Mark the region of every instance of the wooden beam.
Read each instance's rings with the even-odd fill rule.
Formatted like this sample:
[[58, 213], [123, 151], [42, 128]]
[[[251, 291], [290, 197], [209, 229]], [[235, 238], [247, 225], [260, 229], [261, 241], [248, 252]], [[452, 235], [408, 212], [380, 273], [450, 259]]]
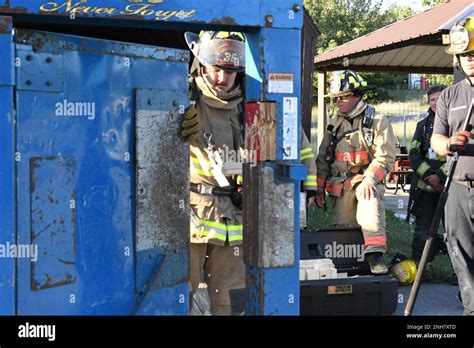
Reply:
[[326, 72], [319, 72], [318, 75], [318, 114], [317, 123], [318, 127], [317, 132], [317, 152], [319, 151], [319, 147], [322, 141], [325, 131], [327, 124], [326, 106], [324, 97], [326, 88], [327, 76]]

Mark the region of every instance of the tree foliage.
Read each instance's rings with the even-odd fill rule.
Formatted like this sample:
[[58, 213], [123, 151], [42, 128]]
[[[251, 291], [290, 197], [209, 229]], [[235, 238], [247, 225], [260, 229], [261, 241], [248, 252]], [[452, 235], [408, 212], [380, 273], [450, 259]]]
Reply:
[[432, 7], [440, 4], [446, 2], [445, 0], [422, 0], [422, 4], [423, 6]]
[[319, 54], [383, 27], [400, 19], [405, 18], [413, 14], [413, 12], [410, 8], [393, 6], [381, 14], [382, 0], [304, 0], [305, 6], [321, 33], [317, 43], [316, 53]]
[[454, 75], [431, 74], [426, 74], [428, 75], [424, 75], [427, 79], [429, 83], [429, 85], [436, 85], [440, 84], [442, 85], [449, 86], [453, 84], [454, 82]]

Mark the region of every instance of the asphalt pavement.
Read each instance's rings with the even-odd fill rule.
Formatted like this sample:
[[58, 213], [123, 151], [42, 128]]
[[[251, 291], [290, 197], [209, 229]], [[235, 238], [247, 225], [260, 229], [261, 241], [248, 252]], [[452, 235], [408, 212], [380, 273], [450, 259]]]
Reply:
[[[458, 286], [447, 284], [424, 284], [422, 283], [419, 289], [418, 295], [413, 310], [412, 315], [417, 316], [463, 316], [463, 307], [461, 302], [456, 298], [459, 290]], [[399, 287], [399, 303], [397, 309], [392, 315], [404, 315], [404, 310], [409, 297], [411, 286]]]

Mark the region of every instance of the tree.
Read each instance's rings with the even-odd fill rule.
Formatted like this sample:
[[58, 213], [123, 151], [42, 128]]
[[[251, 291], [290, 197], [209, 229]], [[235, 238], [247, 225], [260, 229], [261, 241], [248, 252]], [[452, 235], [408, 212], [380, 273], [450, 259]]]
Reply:
[[414, 15], [416, 13], [409, 7], [392, 6], [388, 8], [384, 14], [385, 19], [388, 23], [392, 23], [409, 17]]
[[[321, 33], [316, 45], [316, 54], [320, 54], [328, 50], [381, 28], [385, 26], [414, 14], [410, 8], [394, 6], [382, 13], [381, 10], [382, 0], [305, 0], [304, 4], [310, 15], [316, 24]], [[315, 74], [314, 88], [317, 90], [317, 75]]]
[[446, 2], [445, 0], [422, 0], [422, 5], [430, 8], [440, 4]]
[[432, 85], [436, 85], [440, 84], [442, 85], [449, 86], [453, 84], [454, 82], [454, 76], [452, 75], [432, 74], [426, 74], [428, 75], [424, 75], [427, 79], [429, 83], [430, 87]]
[[380, 28], [387, 24], [384, 16], [380, 14], [381, 0], [343, 0], [334, 0], [330, 1], [324, 0], [304, 0], [305, 6], [316, 24], [321, 33], [317, 43], [316, 52], [319, 54], [337, 46]]

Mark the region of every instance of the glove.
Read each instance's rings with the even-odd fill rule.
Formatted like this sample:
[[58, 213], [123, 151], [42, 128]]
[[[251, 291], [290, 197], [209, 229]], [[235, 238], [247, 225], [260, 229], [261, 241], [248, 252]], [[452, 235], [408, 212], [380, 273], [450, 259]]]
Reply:
[[438, 176], [437, 174], [433, 174], [431, 175], [430, 175], [425, 178], [425, 182], [432, 187], [438, 191], [441, 192], [445, 189], [444, 188], [441, 184], [441, 180]]
[[305, 191], [307, 196], [306, 195], [307, 201], [307, 207], [310, 207], [315, 201], [317, 193], [315, 190], [307, 190]]
[[189, 141], [189, 138], [194, 135], [198, 133], [199, 129], [199, 116], [197, 110], [194, 106], [190, 106], [185, 112], [183, 121], [181, 123], [180, 131], [180, 135], [187, 141]]
[[469, 131], [457, 131], [453, 136], [448, 139], [448, 147], [449, 151], [453, 152], [460, 151], [464, 150], [468, 142], [469, 138], [471, 134]]
[[325, 194], [324, 190], [317, 189], [315, 198], [316, 196], [315, 202], [316, 200], [316, 205], [321, 209], [325, 209]]
[[239, 185], [236, 185], [232, 190], [231, 196], [231, 200], [234, 205], [240, 209], [242, 209], [243, 201], [243, 196], [242, 198], [243, 192], [243, 186]]

